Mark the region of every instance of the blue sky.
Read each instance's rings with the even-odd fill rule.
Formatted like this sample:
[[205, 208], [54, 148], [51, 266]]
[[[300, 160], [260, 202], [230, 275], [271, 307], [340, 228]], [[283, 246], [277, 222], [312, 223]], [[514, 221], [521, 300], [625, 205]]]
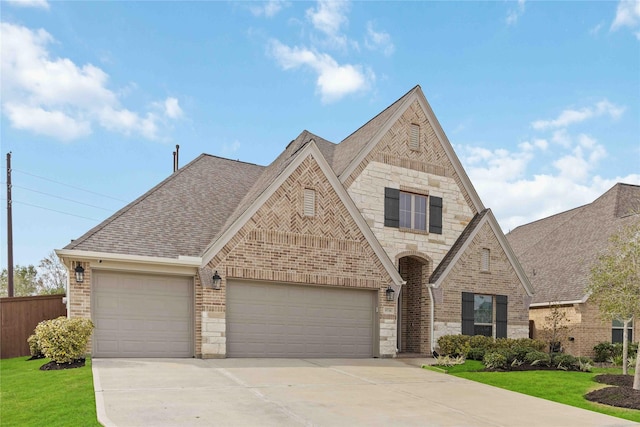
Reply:
[[[6, 153], [12, 151], [13, 181], [14, 263], [36, 264], [53, 249], [63, 247], [171, 174], [173, 152], [179, 143], [181, 166], [203, 153], [267, 165], [304, 129], [337, 143], [419, 83], [486, 206], [492, 208], [505, 232], [516, 226], [590, 202], [619, 181], [640, 185], [640, 1], [562, 2], [507, 1], [477, 2], [52, 2], [31, 0], [1, 2], [1, 150], [4, 169]], [[3, 207], [1, 262], [6, 267], [6, 211]]]

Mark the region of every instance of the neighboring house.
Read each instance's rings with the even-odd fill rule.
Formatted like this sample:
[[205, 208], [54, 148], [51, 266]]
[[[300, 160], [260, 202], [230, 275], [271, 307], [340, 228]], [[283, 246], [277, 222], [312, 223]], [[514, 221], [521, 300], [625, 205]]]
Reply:
[[[135, 201], [57, 253], [71, 272], [68, 296], [69, 316], [92, 318], [96, 326], [91, 351], [99, 357], [394, 357], [399, 352], [430, 354], [439, 335], [460, 333], [480, 333], [500, 337], [526, 337], [528, 333], [528, 308], [532, 294], [530, 284], [490, 210], [483, 205], [418, 85], [337, 145], [304, 131], [267, 167], [202, 154]], [[75, 280], [73, 273], [78, 266], [85, 271], [82, 283]]]
[[[622, 325], [618, 322], [602, 321], [597, 305], [589, 302], [589, 295], [584, 291], [589, 282], [591, 269], [601, 253], [607, 249], [610, 237], [616, 234], [624, 227], [640, 221], [640, 186], [618, 183], [592, 203], [518, 227], [509, 233], [507, 237], [532, 283], [536, 293], [530, 308], [530, 318], [534, 325], [534, 337], [541, 337], [544, 328], [551, 325], [545, 320], [554, 305], [566, 314], [568, 330], [567, 336], [562, 345], [567, 352], [576, 355], [594, 355], [593, 347], [600, 342], [622, 342]], [[629, 338], [640, 336], [640, 325], [636, 323], [635, 327], [629, 329]]]

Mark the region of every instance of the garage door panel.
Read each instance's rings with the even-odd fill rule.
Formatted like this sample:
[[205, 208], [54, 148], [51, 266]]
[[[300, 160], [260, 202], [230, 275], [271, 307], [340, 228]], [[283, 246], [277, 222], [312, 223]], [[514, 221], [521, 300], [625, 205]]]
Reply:
[[93, 336], [95, 357], [193, 357], [193, 288], [192, 279], [183, 277], [169, 277], [109, 272], [95, 272], [92, 291], [93, 295], [92, 303], [93, 317], [96, 328]]
[[231, 281], [227, 285], [227, 353], [229, 357], [373, 357], [373, 340], [374, 336], [376, 293], [372, 291], [325, 287]]

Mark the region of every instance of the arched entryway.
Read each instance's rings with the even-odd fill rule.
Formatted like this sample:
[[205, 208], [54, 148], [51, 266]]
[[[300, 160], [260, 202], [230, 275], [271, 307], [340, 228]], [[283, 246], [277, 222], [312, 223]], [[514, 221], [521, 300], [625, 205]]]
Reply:
[[414, 253], [402, 254], [398, 257], [398, 265], [400, 274], [407, 283], [403, 286], [398, 299], [398, 349], [400, 353], [408, 353], [425, 355], [430, 353], [430, 297], [427, 285], [432, 269], [432, 261], [424, 255]]

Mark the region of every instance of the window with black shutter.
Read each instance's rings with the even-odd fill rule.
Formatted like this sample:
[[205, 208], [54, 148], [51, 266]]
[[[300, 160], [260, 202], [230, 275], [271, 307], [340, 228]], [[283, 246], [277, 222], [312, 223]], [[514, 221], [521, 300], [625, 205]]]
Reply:
[[[384, 209], [384, 226], [391, 227], [422, 231], [427, 231], [427, 216], [428, 218], [428, 232], [438, 234], [442, 234], [442, 197], [430, 196], [401, 191], [393, 188], [385, 188]], [[427, 198], [428, 200], [428, 210], [427, 207]]]
[[472, 293], [462, 292], [462, 335], [474, 335], [474, 294]]
[[384, 226], [399, 228], [399, 205], [400, 193], [399, 189], [385, 188], [384, 213]]
[[496, 338], [507, 338], [507, 314], [508, 300], [507, 296], [502, 295], [498, 295], [495, 297], [496, 303]]

